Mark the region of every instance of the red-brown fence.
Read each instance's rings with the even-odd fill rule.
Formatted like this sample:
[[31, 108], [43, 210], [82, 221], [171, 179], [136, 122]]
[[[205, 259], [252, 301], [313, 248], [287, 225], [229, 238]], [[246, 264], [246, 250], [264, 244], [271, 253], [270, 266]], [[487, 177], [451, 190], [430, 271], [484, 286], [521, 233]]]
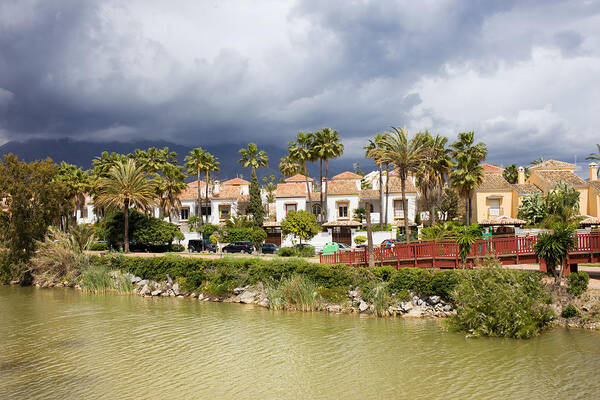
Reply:
[[[397, 244], [392, 247], [379, 247], [374, 249], [374, 257], [376, 265], [386, 264], [402, 267], [458, 268], [461, 264], [458, 244], [453, 241], [440, 241], [438, 242], [418, 242], [403, 244]], [[539, 262], [534, 250], [537, 236], [497, 238], [476, 241], [473, 245], [468, 258], [471, 266], [479, 259], [491, 255], [498, 257], [503, 264], [526, 264]], [[600, 262], [600, 233], [577, 234], [577, 244], [569, 253], [567, 263]], [[357, 249], [349, 251], [342, 251], [329, 255], [321, 255], [319, 260], [323, 263], [345, 264], [352, 265], [367, 265], [366, 249]]]

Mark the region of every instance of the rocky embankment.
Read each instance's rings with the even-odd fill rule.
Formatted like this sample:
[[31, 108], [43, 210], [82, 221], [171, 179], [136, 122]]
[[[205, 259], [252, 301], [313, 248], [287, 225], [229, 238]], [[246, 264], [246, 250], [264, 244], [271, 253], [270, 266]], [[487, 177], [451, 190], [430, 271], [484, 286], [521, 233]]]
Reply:
[[[233, 296], [223, 297], [205, 293], [187, 292], [180, 289], [178, 284], [168, 277], [166, 281], [161, 282], [145, 280], [135, 276], [131, 276], [133, 287], [133, 293], [145, 297], [172, 297], [183, 298], [187, 297], [203, 301], [234, 303], [253, 304], [264, 307], [269, 307], [270, 303], [263, 283], [251, 286], [238, 287], [233, 290]], [[452, 305], [444, 301], [438, 296], [421, 297], [413, 295], [411, 300], [395, 302], [389, 306], [384, 314], [388, 316], [417, 317], [432, 317], [441, 318], [452, 315], [455, 311]], [[318, 310], [334, 313], [349, 313], [374, 314], [375, 306], [363, 299], [359, 288], [347, 291], [347, 298], [341, 302], [333, 303], [322, 301], [318, 302]]]

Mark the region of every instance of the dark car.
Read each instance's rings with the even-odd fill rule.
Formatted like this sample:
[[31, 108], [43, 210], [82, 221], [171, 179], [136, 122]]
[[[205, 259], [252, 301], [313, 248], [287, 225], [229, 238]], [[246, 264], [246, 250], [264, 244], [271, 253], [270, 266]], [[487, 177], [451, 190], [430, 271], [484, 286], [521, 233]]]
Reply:
[[265, 254], [275, 254], [279, 249], [280, 248], [276, 245], [271, 243], [264, 243], [262, 246], [262, 253]]
[[251, 242], [243, 241], [239, 242], [230, 243], [224, 247], [223, 247], [222, 251], [225, 253], [244, 253], [251, 254], [254, 250], [254, 248]]
[[216, 247], [207, 240], [193, 239], [192, 239], [188, 241], [188, 251], [191, 252], [198, 252], [203, 251], [216, 252]]

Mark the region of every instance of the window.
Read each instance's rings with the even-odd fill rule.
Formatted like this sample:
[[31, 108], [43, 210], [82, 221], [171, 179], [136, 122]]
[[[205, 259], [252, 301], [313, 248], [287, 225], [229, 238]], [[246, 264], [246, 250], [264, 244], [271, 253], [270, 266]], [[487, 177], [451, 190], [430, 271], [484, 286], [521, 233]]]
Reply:
[[374, 207], [372, 203], [369, 203], [370, 213], [374, 213]]
[[228, 205], [226, 206], [219, 206], [219, 215], [220, 219], [225, 219], [225, 220], [229, 219], [230, 215], [230, 206]]
[[187, 220], [189, 219], [190, 211], [189, 207], [185, 207], [180, 209], [180, 219], [183, 220]]
[[404, 201], [402, 200], [394, 200], [394, 217], [397, 218], [402, 218], [404, 217], [403, 213], [404, 207]]
[[312, 207], [312, 213], [316, 215], [320, 215], [321, 213], [321, 208], [320, 204], [313, 204]]
[[348, 216], [348, 203], [338, 203], [338, 217], [341, 218], [347, 218]]
[[205, 206], [205, 205], [201, 207], [201, 215], [204, 216], [209, 216], [213, 213], [212, 212], [211, 206]]
[[87, 219], [88, 217], [88, 208], [87, 206], [83, 206], [81, 209], [81, 218]]
[[292, 203], [290, 204], [285, 204], [285, 208], [286, 214], [291, 211], [296, 211], [297, 209], [297, 205], [296, 203]]

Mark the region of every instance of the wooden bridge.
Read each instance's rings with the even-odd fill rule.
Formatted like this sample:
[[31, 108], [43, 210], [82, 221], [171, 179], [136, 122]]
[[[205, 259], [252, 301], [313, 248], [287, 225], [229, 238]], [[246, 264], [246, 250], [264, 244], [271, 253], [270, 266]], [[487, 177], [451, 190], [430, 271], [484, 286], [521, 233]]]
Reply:
[[[458, 268], [462, 266], [458, 244], [453, 241], [439, 241], [435, 242], [418, 242], [403, 244], [397, 244], [393, 247], [382, 247], [374, 248], [375, 265], [392, 265], [396, 267], [445, 268]], [[535, 255], [534, 247], [538, 236], [526, 236], [524, 237], [494, 238], [476, 241], [473, 245], [467, 262], [470, 267], [477, 265], [478, 261], [490, 255], [497, 257], [503, 265], [528, 264], [540, 264], [540, 271], [547, 271], [546, 264]], [[569, 252], [566, 262], [565, 273], [577, 271], [579, 263], [595, 263], [600, 262], [600, 232], [577, 235], [577, 245]], [[366, 252], [365, 248], [348, 251], [341, 251], [334, 254], [320, 256], [320, 262], [361, 266], [367, 266]]]

